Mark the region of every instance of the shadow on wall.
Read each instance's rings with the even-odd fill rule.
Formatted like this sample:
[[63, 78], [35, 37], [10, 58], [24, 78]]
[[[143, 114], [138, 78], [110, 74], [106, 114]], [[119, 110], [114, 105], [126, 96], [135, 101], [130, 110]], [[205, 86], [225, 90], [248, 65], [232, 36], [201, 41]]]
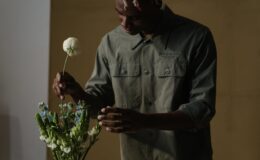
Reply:
[[0, 159], [3, 160], [19, 159], [23, 159], [21, 142], [21, 138], [20, 136], [16, 136], [21, 134], [21, 129], [19, 125], [18, 120], [17, 118], [11, 117], [8, 105], [3, 104], [3, 101], [0, 101], [0, 129], [1, 127], [0, 136], [1, 139], [0, 144]]
[[7, 108], [8, 107], [0, 103], [0, 126], [1, 130], [0, 135], [1, 140], [0, 149], [0, 155], [1, 159], [5, 160], [9, 160], [10, 158], [10, 121], [9, 112]]

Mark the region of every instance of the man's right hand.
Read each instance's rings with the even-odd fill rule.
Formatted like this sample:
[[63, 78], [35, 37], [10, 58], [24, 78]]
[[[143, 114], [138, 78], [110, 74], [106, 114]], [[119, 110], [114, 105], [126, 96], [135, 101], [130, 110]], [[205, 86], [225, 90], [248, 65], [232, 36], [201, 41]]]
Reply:
[[57, 97], [58, 97], [63, 100], [65, 97], [65, 95], [71, 95], [73, 98], [73, 95], [78, 95], [84, 92], [84, 90], [82, 88], [69, 73], [65, 72], [64, 75], [60, 72], [58, 73], [57, 73], [52, 86], [53, 90]]

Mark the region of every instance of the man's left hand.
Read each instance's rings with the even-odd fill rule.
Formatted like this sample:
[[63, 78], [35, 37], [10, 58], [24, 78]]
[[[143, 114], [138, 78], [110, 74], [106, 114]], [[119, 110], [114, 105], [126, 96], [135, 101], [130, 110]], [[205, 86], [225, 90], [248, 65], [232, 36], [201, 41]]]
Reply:
[[114, 107], [107, 106], [109, 107], [103, 108], [101, 109], [101, 113], [98, 117], [99, 123], [101, 126], [105, 127], [107, 131], [117, 133], [130, 132], [134, 132], [144, 128], [144, 122], [143, 124], [144, 119], [144, 115], [141, 113], [137, 112], [133, 110]]

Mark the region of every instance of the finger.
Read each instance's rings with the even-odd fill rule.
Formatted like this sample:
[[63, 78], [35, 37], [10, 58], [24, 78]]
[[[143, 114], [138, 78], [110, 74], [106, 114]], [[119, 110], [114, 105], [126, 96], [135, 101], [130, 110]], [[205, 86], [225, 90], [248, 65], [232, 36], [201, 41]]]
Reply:
[[58, 85], [55, 85], [55, 88], [57, 95], [61, 95], [62, 94], [61, 89]]
[[60, 82], [59, 81], [57, 77], [58, 77], [58, 73], [56, 76], [56, 77], [53, 82], [53, 86], [52, 86], [54, 90], [56, 90], [57, 93], [60, 93], [60, 88], [62, 87]]
[[54, 91], [55, 90], [56, 90], [57, 83], [57, 79], [55, 78], [53, 81], [52, 87]]
[[100, 121], [99, 124], [100, 125], [104, 127], [115, 128], [120, 127], [124, 127], [125, 125], [124, 126], [123, 121], [114, 121], [102, 120], [104, 121]]
[[58, 81], [61, 81], [61, 73], [58, 72], [56, 75], [56, 78], [54, 78]]
[[108, 107], [103, 107], [101, 110], [102, 113], [106, 113], [107, 109], [107, 108], [111, 108], [111, 106], [106, 106]]
[[62, 101], [63, 99], [64, 101], [65, 97], [64, 95], [60, 95], [59, 97]]
[[115, 128], [110, 127], [106, 127], [106, 131], [114, 133], [122, 133], [126, 132], [130, 132], [134, 131], [130, 129], [130, 128], [126, 126], [124, 127], [113, 127]]
[[98, 115], [98, 117], [97, 117], [99, 121], [104, 120], [122, 120], [123, 118], [121, 113], [110, 113], [106, 114]]
[[65, 98], [60, 87], [56, 84], [53, 84], [53, 89], [56, 96], [62, 100]]
[[126, 110], [121, 108], [116, 107], [112, 107], [108, 106], [105, 108], [103, 108], [102, 107], [101, 112], [106, 114], [109, 113], [121, 113], [122, 114], [126, 112]]
[[63, 83], [59, 83], [58, 85], [60, 89], [65, 91], [67, 87], [66, 83], [64, 81]]

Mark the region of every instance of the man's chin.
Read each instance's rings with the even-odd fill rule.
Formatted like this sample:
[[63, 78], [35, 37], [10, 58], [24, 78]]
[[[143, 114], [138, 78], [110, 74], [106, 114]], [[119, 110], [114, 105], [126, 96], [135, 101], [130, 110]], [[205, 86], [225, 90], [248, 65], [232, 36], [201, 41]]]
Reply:
[[131, 35], [135, 35], [139, 33], [139, 32], [132, 30], [124, 29], [125, 32]]

